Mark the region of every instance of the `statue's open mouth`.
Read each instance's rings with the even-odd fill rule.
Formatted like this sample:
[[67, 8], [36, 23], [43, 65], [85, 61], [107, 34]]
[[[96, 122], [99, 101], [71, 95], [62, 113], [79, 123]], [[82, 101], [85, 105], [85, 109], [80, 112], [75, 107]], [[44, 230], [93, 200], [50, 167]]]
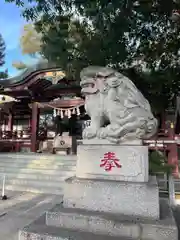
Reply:
[[80, 85], [82, 86], [80, 87], [85, 88], [93, 88], [94, 86], [94, 84], [92, 83], [85, 83]]

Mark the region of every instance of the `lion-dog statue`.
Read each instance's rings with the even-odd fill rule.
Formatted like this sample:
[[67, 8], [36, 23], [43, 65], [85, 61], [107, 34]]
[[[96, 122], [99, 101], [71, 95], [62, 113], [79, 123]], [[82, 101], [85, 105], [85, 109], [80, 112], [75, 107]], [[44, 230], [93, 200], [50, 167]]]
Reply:
[[80, 74], [82, 92], [85, 96], [85, 108], [87, 113], [91, 119], [91, 125], [83, 130], [83, 139], [90, 139], [94, 138], [101, 139], [107, 139], [111, 142], [116, 143], [116, 144], [123, 140], [130, 139], [136, 140], [137, 139], [148, 139], [156, 133], [158, 124], [151, 111], [151, 108], [149, 103], [129, 78], [111, 68], [94, 66], [90, 66], [83, 69]]

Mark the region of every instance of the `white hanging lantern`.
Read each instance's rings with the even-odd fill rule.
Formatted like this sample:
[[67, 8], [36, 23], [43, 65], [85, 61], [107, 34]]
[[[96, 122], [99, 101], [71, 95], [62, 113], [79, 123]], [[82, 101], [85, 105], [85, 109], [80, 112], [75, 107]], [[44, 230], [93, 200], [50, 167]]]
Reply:
[[71, 110], [69, 108], [68, 113], [68, 118], [71, 118]]
[[77, 115], [80, 115], [80, 111], [79, 107], [76, 108], [77, 111]]
[[72, 114], [76, 114], [76, 112], [75, 108], [73, 108], [72, 113]]
[[63, 111], [61, 109], [60, 112], [61, 119], [63, 119], [64, 115], [63, 116]]
[[65, 110], [64, 112], [64, 116], [68, 116], [68, 110]]
[[2, 127], [2, 131], [5, 131], [5, 125], [3, 123]]
[[57, 115], [56, 109], [53, 109], [53, 117], [56, 117]]

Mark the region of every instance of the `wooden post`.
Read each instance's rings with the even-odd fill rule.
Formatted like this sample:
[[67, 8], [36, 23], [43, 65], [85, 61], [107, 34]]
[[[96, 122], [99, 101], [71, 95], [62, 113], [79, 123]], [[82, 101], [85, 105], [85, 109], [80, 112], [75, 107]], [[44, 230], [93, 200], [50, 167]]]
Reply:
[[8, 119], [8, 131], [11, 131], [12, 133], [13, 129], [13, 116], [12, 112], [9, 112]]
[[38, 131], [39, 117], [39, 110], [38, 106], [36, 102], [35, 101], [32, 105], [32, 111], [31, 126], [31, 150], [32, 152], [36, 152], [37, 148], [37, 135]]
[[161, 129], [165, 130], [166, 128], [166, 115], [164, 111], [163, 111], [161, 115]]
[[169, 150], [168, 157], [168, 163], [174, 165], [175, 169], [174, 167], [173, 173], [172, 173], [175, 178], [178, 177], [179, 177], [179, 173], [178, 162], [178, 157], [177, 144], [175, 143], [171, 143], [173, 144], [169, 144], [168, 149]]
[[[170, 145], [169, 143], [168, 150], [169, 150], [168, 157], [168, 163], [173, 165], [175, 166], [175, 170], [174, 168], [172, 175], [175, 177], [179, 177], [179, 173], [178, 160], [178, 154], [177, 143], [171, 143]], [[173, 139], [173, 141], [175, 136], [174, 129], [174, 125], [175, 124], [171, 123], [168, 130], [169, 139]]]

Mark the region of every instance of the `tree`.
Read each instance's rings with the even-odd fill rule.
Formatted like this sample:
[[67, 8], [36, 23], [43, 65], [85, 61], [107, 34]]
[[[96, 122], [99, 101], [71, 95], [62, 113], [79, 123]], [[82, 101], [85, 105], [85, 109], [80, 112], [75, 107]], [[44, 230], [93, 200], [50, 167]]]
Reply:
[[28, 54], [34, 57], [38, 55], [41, 50], [41, 34], [37, 32], [33, 24], [26, 24], [23, 29], [23, 31], [20, 40], [20, 44], [22, 51], [23, 54]]
[[[171, 22], [172, 9], [179, 9], [179, 3], [175, 3], [171, 0], [139, 0], [135, 1], [131, 0], [80, 0], [68, 1], [64, 0], [60, 1], [44, 1], [36, 0], [31, 8], [24, 8], [24, 1], [18, 0], [16, 3], [24, 9], [23, 15], [28, 20], [30, 19], [36, 22], [36, 28], [42, 35], [42, 55], [46, 57], [49, 61], [57, 62], [67, 73], [77, 77], [81, 68], [90, 64], [101, 65], [110, 65], [122, 71], [126, 74], [131, 77], [147, 97], [152, 101], [157, 108], [157, 103], [161, 103], [159, 108], [166, 108], [169, 103], [172, 103], [173, 96], [179, 92], [180, 88], [179, 42], [180, 34], [178, 22]], [[16, 2], [11, 0], [5, 0], [9, 2]], [[47, 30], [43, 26], [48, 26]]]
[[[5, 52], [6, 48], [5, 43], [1, 34], [0, 35], [0, 66], [1, 68], [4, 64], [5, 62]], [[5, 73], [4, 71], [0, 71], [0, 79], [3, 79], [8, 77], [8, 73], [6, 69]]]
[[0, 35], [0, 67], [4, 65], [5, 61], [4, 58], [5, 60], [5, 52], [6, 46], [5, 48], [5, 43], [1, 34]]
[[[24, 26], [21, 37], [20, 38], [20, 44], [21, 50], [23, 54], [28, 55], [32, 57], [38, 58], [40, 57], [41, 45], [41, 34], [37, 32], [33, 24], [31, 23], [25, 25]], [[12, 64], [12, 66], [19, 70], [23, 70], [23, 69], [27, 68], [27, 64], [21, 61], [14, 61]]]
[[0, 79], [4, 79], [8, 78], [8, 71], [7, 70], [3, 72], [0, 72]]
[[161, 153], [163, 152], [156, 150], [152, 150], [154, 151], [149, 151], [149, 171], [150, 175], [153, 175], [165, 172], [165, 173], [170, 174], [173, 172], [175, 166], [168, 163], [168, 161], [165, 153]]

